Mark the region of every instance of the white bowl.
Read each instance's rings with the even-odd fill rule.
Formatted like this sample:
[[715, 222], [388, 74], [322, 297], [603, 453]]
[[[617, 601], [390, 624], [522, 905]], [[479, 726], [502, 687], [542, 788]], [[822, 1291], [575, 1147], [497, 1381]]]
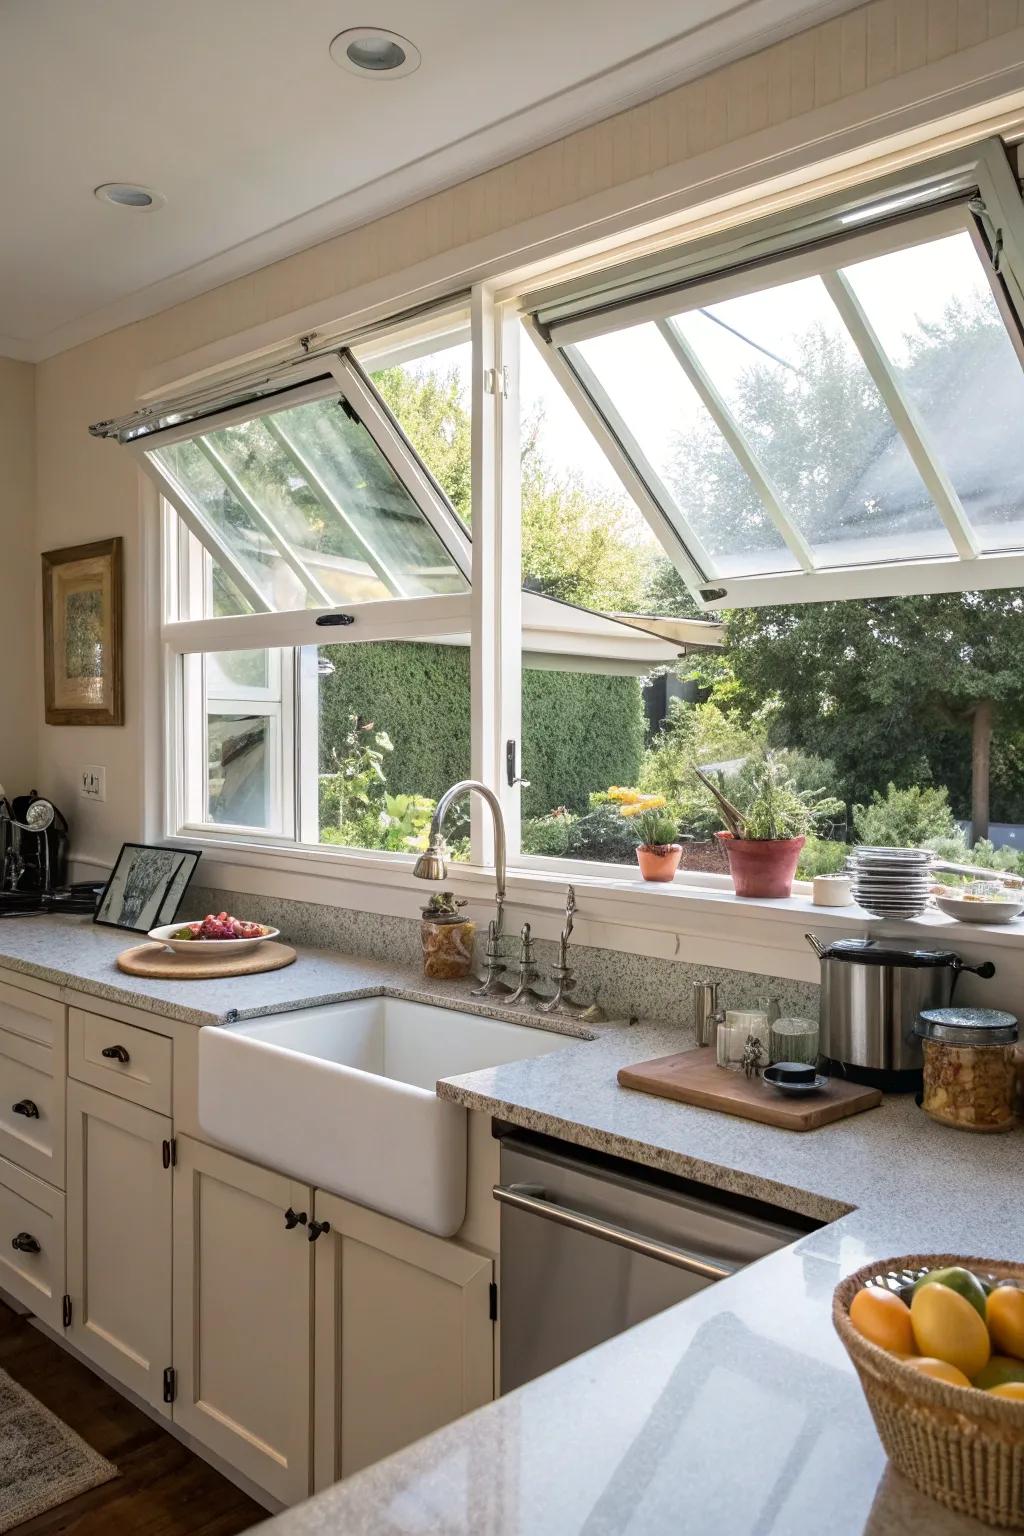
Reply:
[[173, 937], [189, 920], [159, 927], [149, 932], [148, 938], [163, 943], [174, 952], [182, 956], [191, 955], [208, 957], [215, 954], [225, 955], [241, 955], [256, 949], [260, 944], [278, 937], [281, 930], [267, 927], [260, 937], [250, 938], [203, 940], [199, 939], [181, 940]]
[[1009, 900], [995, 901], [967, 901], [960, 898], [935, 895], [936, 906], [944, 913], [960, 921], [970, 923], [1006, 924], [1016, 919], [1024, 908], [1024, 900], [1016, 896]]

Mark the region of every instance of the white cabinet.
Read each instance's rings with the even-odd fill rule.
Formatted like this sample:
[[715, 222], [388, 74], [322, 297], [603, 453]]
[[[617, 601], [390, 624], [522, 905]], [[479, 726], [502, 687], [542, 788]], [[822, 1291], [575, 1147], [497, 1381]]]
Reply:
[[172, 1218], [171, 1121], [163, 1116], [73, 1080], [68, 1084], [68, 1290], [71, 1306], [70, 1339], [87, 1357], [164, 1413], [172, 1411], [165, 1401], [164, 1374], [172, 1364], [171, 1315]]
[[315, 1219], [330, 1226], [316, 1238], [315, 1341], [315, 1488], [321, 1489], [492, 1399], [493, 1385], [492, 1259], [319, 1190], [315, 1197]]
[[64, 1129], [66, 1065], [66, 1042], [64, 1006], [52, 1000], [0, 982], [0, 1155], [61, 1190], [65, 1184]]
[[187, 1137], [178, 1137], [174, 1187], [174, 1326], [176, 1379], [175, 1422], [273, 1496], [287, 1503], [297, 1502], [309, 1493], [311, 1450], [311, 1339], [313, 1252], [306, 1225], [312, 1212], [312, 1191], [306, 1186]]
[[61, 1328], [65, 1272], [65, 1198], [63, 1193], [0, 1157], [0, 1287], [26, 1306], [30, 1311], [55, 1329]]

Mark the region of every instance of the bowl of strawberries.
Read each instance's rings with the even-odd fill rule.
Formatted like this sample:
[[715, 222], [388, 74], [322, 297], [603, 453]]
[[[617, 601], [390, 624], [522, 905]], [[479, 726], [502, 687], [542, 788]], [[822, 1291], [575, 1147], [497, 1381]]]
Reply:
[[183, 955], [216, 954], [243, 954], [257, 948], [260, 944], [278, 937], [280, 930], [257, 922], [237, 918], [226, 912], [209, 914], [202, 919], [162, 926], [150, 931], [148, 938], [164, 944], [174, 952]]

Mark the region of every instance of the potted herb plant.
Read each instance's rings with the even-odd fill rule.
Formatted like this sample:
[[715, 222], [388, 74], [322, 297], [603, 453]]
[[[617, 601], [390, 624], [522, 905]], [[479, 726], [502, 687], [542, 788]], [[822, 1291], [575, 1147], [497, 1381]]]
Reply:
[[785, 898], [790, 897], [799, 859], [806, 837], [823, 817], [838, 813], [842, 803], [820, 791], [796, 790], [776, 755], [767, 751], [755, 766], [752, 774], [753, 796], [746, 810], [740, 810], [705, 773], [693, 764], [694, 773], [714, 799], [727, 829], [714, 834], [727, 854], [735, 892], [740, 897]]
[[443, 891], [431, 897], [421, 911], [421, 942], [424, 959], [424, 975], [434, 979], [456, 979], [468, 975], [471, 968], [476, 924], [471, 920], [465, 919], [460, 915], [467, 902], [449, 891]]
[[639, 808], [630, 819], [637, 842], [636, 855], [641, 874], [645, 881], [667, 882], [672, 880], [679, 866], [682, 848], [678, 840], [678, 828], [676, 822], [662, 809], [655, 807]]

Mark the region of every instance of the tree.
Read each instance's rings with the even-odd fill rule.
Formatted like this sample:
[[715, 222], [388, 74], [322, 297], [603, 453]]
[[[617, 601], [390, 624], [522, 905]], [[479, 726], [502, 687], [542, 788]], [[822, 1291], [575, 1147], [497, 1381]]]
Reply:
[[[938, 768], [951, 771], [969, 750], [970, 808], [975, 839], [987, 835], [994, 731], [1000, 766], [1017, 756], [1007, 748], [1024, 724], [1024, 592], [1010, 590], [732, 611], [726, 617], [733, 696], [749, 718], [774, 698], [773, 741], [826, 755], [837, 763], [848, 799], [867, 799], [881, 784], [929, 783]], [[904, 550], [939, 521], [876, 388], [851, 345], [819, 323], [794, 336], [789, 362], [768, 361], [760, 354], [733, 382], [733, 411], [798, 526], [814, 547], [871, 536], [893, 536]], [[1000, 366], [1005, 343], [998, 318], [977, 303], [949, 305], [940, 324], [919, 325], [905, 341], [900, 383], [929, 420], [968, 393], [968, 405]], [[708, 423], [677, 442], [672, 485], [713, 551], [748, 554], [781, 545], [724, 441]], [[964, 490], [982, 499], [983, 472]], [[1005, 495], [999, 517], [1019, 516]]]

